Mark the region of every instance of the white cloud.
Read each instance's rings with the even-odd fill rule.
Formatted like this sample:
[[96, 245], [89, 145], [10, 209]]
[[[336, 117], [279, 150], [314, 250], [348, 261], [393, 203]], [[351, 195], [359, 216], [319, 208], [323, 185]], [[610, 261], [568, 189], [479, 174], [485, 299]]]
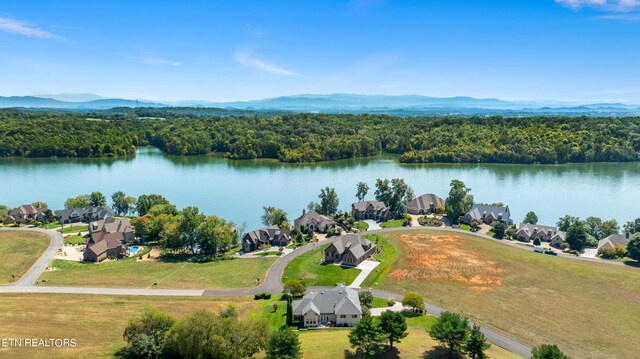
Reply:
[[29, 37], [41, 39], [45, 39], [66, 40], [62, 37], [47, 31], [38, 28], [33, 26], [26, 22], [18, 20], [2, 17], [0, 17], [0, 31], [8, 32], [18, 34]]
[[599, 19], [613, 21], [621, 22], [632, 23], [640, 22], [640, 13], [618, 13], [614, 14], [608, 14], [596, 17]]
[[284, 76], [296, 76], [296, 73], [285, 69], [276, 65], [270, 64], [258, 59], [252, 57], [249, 53], [241, 52], [237, 52], [234, 57], [235, 61], [243, 65], [250, 67], [256, 68], [270, 73], [279, 75]]
[[181, 62], [173, 61], [161, 58], [155, 57], [148, 57], [143, 59], [144, 63], [154, 66], [165, 66], [163, 65], [178, 67], [182, 65], [182, 63]]
[[640, 7], [640, 0], [555, 0], [556, 3], [575, 9], [579, 9], [581, 8], [588, 7], [606, 11], [625, 12], [631, 11], [639, 7]]

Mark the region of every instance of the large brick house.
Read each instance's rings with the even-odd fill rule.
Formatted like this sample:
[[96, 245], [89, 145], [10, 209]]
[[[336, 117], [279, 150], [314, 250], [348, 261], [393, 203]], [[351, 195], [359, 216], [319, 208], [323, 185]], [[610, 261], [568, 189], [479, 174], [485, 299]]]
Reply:
[[242, 246], [245, 253], [257, 250], [261, 245], [287, 246], [290, 242], [290, 231], [286, 229], [282, 229], [275, 225], [249, 232], [243, 235], [242, 240]]
[[379, 201], [360, 201], [352, 204], [352, 216], [357, 220], [366, 220], [371, 219], [379, 222], [381, 221], [385, 221], [391, 218], [392, 214], [390, 208], [386, 206], [383, 202]]
[[325, 249], [324, 256], [325, 261], [328, 262], [340, 263], [348, 265], [357, 265], [375, 253], [376, 249], [376, 245], [367, 239], [354, 234], [346, 234], [335, 241]]

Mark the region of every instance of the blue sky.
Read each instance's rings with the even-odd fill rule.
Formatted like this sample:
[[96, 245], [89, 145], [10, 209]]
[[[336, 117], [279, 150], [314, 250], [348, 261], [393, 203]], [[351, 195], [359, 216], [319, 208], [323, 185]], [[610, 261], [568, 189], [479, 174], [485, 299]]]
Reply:
[[137, 98], [155, 100], [201, 100], [220, 101], [243, 100], [306, 93], [416, 94], [434, 96], [456, 96], [493, 97], [505, 99], [533, 99], [640, 102], [640, 0], [428, 0], [418, 1], [364, 0], [340, 1], [188, 1], [95, 1], [3, 0], [0, 4], [0, 96], [88, 92], [110, 97]]

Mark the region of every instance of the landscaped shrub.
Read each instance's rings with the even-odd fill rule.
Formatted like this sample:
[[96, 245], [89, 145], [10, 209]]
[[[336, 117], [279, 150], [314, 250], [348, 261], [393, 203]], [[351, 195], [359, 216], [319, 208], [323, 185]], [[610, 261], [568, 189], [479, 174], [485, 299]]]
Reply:
[[270, 299], [272, 295], [271, 294], [271, 293], [266, 292], [262, 292], [260, 293], [256, 293], [254, 296], [254, 300], [266, 299]]
[[601, 249], [598, 251], [598, 255], [602, 258], [607, 259], [614, 259], [623, 258], [627, 256], [627, 248], [619, 244], [615, 244], [614, 248], [607, 248]]
[[389, 306], [393, 306], [397, 303], [396, 302], [395, 298], [391, 297], [387, 299], [387, 305]]
[[439, 218], [429, 217], [424, 216], [418, 218], [418, 223], [423, 226], [435, 227], [439, 227], [443, 224], [442, 220], [438, 219]]

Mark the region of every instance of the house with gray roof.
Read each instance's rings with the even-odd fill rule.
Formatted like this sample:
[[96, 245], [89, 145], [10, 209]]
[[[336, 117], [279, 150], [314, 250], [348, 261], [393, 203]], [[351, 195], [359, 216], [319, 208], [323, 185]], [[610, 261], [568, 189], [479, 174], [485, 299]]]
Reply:
[[598, 242], [598, 248], [597, 246], [598, 251], [604, 249], [609, 248], [613, 249], [617, 243], [618, 244], [626, 248], [630, 239], [630, 233], [626, 232], [625, 235], [615, 234], [609, 236], [602, 239]]
[[7, 225], [10, 224], [20, 224], [27, 223], [31, 221], [37, 221], [42, 222], [46, 219], [52, 217], [52, 214], [50, 210], [46, 208], [29, 205], [22, 205], [18, 207], [11, 209], [7, 217], [3, 220], [3, 224]]
[[131, 242], [134, 238], [134, 230], [131, 224], [129, 219], [125, 218], [108, 217], [103, 220], [90, 222], [89, 227], [89, 232], [91, 237], [95, 237], [100, 235], [102, 233], [122, 233], [124, 242]]
[[408, 213], [416, 215], [435, 213], [438, 207], [445, 208], [445, 200], [438, 196], [434, 194], [424, 194], [418, 197], [417, 197], [410, 201], [406, 205], [406, 209]]
[[309, 231], [309, 229], [322, 233], [324, 233], [330, 228], [335, 225], [335, 221], [328, 217], [321, 215], [314, 211], [305, 212], [304, 209], [301, 217], [294, 220], [294, 229], [305, 233]]
[[357, 265], [372, 255], [376, 252], [376, 245], [367, 239], [354, 234], [347, 234], [342, 236], [325, 249], [324, 257], [326, 262], [340, 263], [353, 266]]
[[245, 233], [242, 237], [242, 246], [245, 253], [257, 250], [261, 245], [286, 246], [290, 243], [290, 231], [287, 229], [281, 229], [276, 225], [271, 226]]
[[497, 206], [477, 204], [472, 206], [471, 210], [459, 219], [464, 223], [469, 224], [474, 220], [477, 220], [483, 223], [488, 224], [497, 221], [504, 223], [506, 225], [510, 225], [512, 222], [510, 218], [510, 211], [508, 206]]
[[371, 219], [379, 222], [389, 220], [392, 216], [391, 210], [384, 203], [380, 201], [360, 201], [352, 204], [352, 216], [357, 220], [366, 220]]
[[108, 217], [113, 217], [114, 214], [111, 208], [107, 206], [104, 207], [88, 206], [81, 208], [72, 208], [66, 209], [59, 211], [59, 222], [67, 224], [72, 223], [96, 221], [103, 220]]
[[340, 284], [333, 289], [309, 292], [300, 300], [293, 303], [293, 312], [294, 320], [299, 321], [302, 327], [316, 327], [320, 325], [337, 326], [355, 326], [360, 320], [363, 314], [357, 290], [346, 287], [344, 284]]
[[537, 238], [546, 242], [551, 242], [558, 248], [564, 241], [566, 237], [566, 233], [558, 230], [556, 226], [547, 226], [535, 224], [521, 223], [516, 232], [516, 237], [519, 241], [526, 242], [532, 241]]

